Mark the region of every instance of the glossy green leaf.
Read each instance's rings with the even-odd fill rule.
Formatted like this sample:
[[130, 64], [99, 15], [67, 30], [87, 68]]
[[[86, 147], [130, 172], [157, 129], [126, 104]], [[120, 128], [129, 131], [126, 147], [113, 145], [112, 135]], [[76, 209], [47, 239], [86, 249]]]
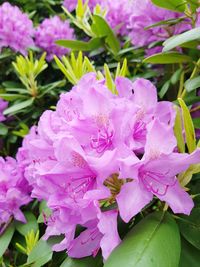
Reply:
[[182, 69], [181, 68], [177, 70], [176, 70], [172, 76], [170, 80], [173, 85], [174, 85], [180, 80], [181, 72], [182, 74]]
[[190, 153], [192, 153], [196, 148], [196, 140], [194, 127], [190, 113], [190, 112], [184, 101], [180, 98], [178, 100], [182, 110], [183, 121], [184, 125], [186, 141], [187, 146]]
[[181, 251], [181, 255], [180, 260], [179, 267], [199, 267], [200, 265], [200, 254], [199, 250], [194, 247], [189, 243], [186, 240], [182, 239], [181, 246], [182, 246]]
[[161, 98], [165, 97], [164, 96], [167, 92], [170, 86], [170, 81], [166, 81], [162, 87], [159, 93], [159, 97]]
[[105, 41], [106, 43], [110, 48], [113, 53], [113, 54], [117, 55], [120, 50], [120, 43], [115, 34], [108, 24], [104, 18], [98, 15], [93, 15], [92, 17], [93, 23], [91, 27], [93, 31], [96, 35], [98, 37], [105, 37]]
[[0, 237], [0, 256], [1, 258], [8, 247], [13, 236], [15, 228], [14, 225], [14, 223], [11, 223], [6, 230]]
[[34, 230], [35, 234], [37, 232], [38, 228], [38, 224], [36, 218], [34, 214], [28, 211], [27, 211], [25, 212], [24, 213], [25, 217], [27, 221], [26, 223], [17, 222], [15, 223], [17, 231], [24, 236], [28, 234], [31, 230]]
[[149, 215], [134, 227], [127, 235], [120, 245], [113, 251], [108, 259], [105, 263], [104, 267], [115, 267], [119, 266], [134, 267], [153, 267], [157, 266], [162, 267], [178, 267], [180, 254], [180, 237], [178, 229], [176, 223], [169, 213], [164, 213], [160, 212], [156, 212]]
[[1, 98], [7, 101], [12, 101], [18, 99], [27, 99], [28, 96], [17, 94], [0, 94], [0, 98]]
[[48, 262], [52, 259], [53, 253], [50, 245], [45, 240], [41, 239], [40, 239], [29, 255], [27, 261], [28, 264], [32, 263], [31, 267], [38, 267], [42, 266]]
[[185, 43], [192, 42], [190, 41], [200, 40], [200, 27], [196, 28], [191, 30], [170, 38], [163, 43], [164, 46], [163, 51], [165, 52], [170, 50]]
[[178, 222], [180, 229], [181, 233], [187, 241], [197, 248], [198, 249], [200, 249], [200, 207], [198, 207], [193, 209], [191, 215], [189, 216], [182, 215], [178, 220]]
[[189, 56], [181, 54], [177, 52], [169, 52], [167, 53], [158, 53], [148, 57], [143, 60], [144, 63], [161, 64], [170, 64], [179, 63], [190, 62], [192, 60]]
[[26, 265], [27, 264], [31, 264], [31, 267], [40, 267], [44, 265], [52, 259], [53, 254], [52, 249], [52, 245], [57, 243], [61, 241], [64, 238], [57, 236], [59, 237], [53, 237], [49, 239], [47, 240], [49, 241], [44, 240], [41, 238], [31, 252], [28, 257]]
[[195, 78], [187, 80], [185, 83], [185, 88], [187, 92], [190, 92], [200, 87], [200, 77], [195, 77]]
[[34, 100], [34, 98], [31, 98], [25, 101], [21, 102], [20, 102], [16, 104], [14, 104], [10, 107], [6, 109], [3, 113], [5, 115], [13, 114], [20, 111], [25, 108], [29, 107], [31, 104], [32, 106], [32, 104]]
[[71, 40], [59, 40], [55, 42], [58, 44], [58, 45], [72, 49], [74, 51], [89, 51], [94, 50], [102, 46], [102, 42], [101, 38], [94, 38], [87, 42]]
[[186, 3], [185, 0], [151, 0], [153, 3], [154, 4], [162, 8], [179, 12], [184, 12], [186, 7]]
[[103, 266], [102, 259], [99, 257], [95, 258], [89, 257], [85, 257], [87, 258], [78, 259], [74, 259], [68, 258], [62, 263], [60, 267], [101, 267]]

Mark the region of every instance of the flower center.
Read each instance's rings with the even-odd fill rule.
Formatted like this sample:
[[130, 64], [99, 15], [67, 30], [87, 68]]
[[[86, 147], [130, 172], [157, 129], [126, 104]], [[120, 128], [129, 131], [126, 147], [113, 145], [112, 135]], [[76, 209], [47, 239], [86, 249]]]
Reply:
[[146, 171], [141, 174], [140, 173], [141, 180], [143, 184], [147, 191], [151, 192], [154, 194], [161, 195], [159, 196], [164, 196], [167, 192], [168, 187], [171, 186], [175, 185], [176, 181], [176, 177], [173, 177], [175, 178], [169, 180], [167, 177], [167, 173], [164, 174], [151, 171]]
[[120, 193], [121, 189], [121, 188], [125, 183], [133, 181], [133, 179], [119, 179], [119, 174], [115, 173], [116, 174], [113, 174], [104, 181], [104, 185], [108, 188], [110, 189], [111, 195], [108, 199], [105, 199], [101, 201], [100, 202], [101, 207], [108, 207], [110, 205], [115, 203], [116, 201], [116, 196]]
[[102, 153], [107, 149], [109, 149], [112, 145], [113, 131], [110, 131], [109, 133], [108, 129], [100, 129], [98, 132], [98, 133], [97, 137], [92, 137], [91, 140], [91, 147], [96, 150], [97, 153]]
[[145, 139], [146, 135], [146, 124], [142, 121], [137, 121], [134, 126], [133, 133], [133, 139], [138, 140]]

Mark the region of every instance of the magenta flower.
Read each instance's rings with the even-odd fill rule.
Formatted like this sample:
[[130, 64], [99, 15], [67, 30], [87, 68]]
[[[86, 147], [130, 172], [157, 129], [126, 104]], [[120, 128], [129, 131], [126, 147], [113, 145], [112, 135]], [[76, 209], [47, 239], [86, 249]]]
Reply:
[[129, 22], [129, 19], [132, 13], [132, 3], [131, 1], [123, 0], [114, 1], [110, 0], [100, 2], [100, 5], [105, 8], [106, 8], [107, 12], [106, 19], [112, 29], [115, 30], [116, 33], [122, 35], [120, 36], [124, 36], [128, 34], [128, 30], [127, 26]]
[[[163, 25], [151, 28], [147, 30], [144, 28], [161, 21], [171, 19], [175, 19], [179, 18], [182, 14], [160, 8], [156, 6], [149, 0], [143, 0], [142, 2], [139, 0], [134, 0], [132, 6], [132, 14], [131, 14], [128, 27], [130, 31], [129, 35], [131, 39], [133, 45], [137, 46], [135, 47], [147, 46], [152, 43], [166, 40], [169, 37], [187, 30], [191, 29], [191, 25], [188, 21], [184, 21], [174, 26], [163, 26]], [[159, 51], [157, 46], [156, 52], [160, 52], [162, 49], [162, 47]], [[148, 51], [149, 56], [154, 52]]]
[[5, 117], [3, 114], [3, 111], [7, 108], [8, 104], [9, 103], [0, 98], [0, 122], [5, 121], [6, 118]]
[[3, 47], [8, 47], [17, 52], [19, 52], [24, 55], [28, 54], [27, 53], [27, 49], [32, 46], [34, 45], [33, 39], [32, 38], [34, 34], [34, 30], [32, 22], [28, 17], [29, 16], [23, 13], [22, 13], [20, 9], [16, 6], [12, 6], [7, 1], [0, 6], [0, 52]]
[[68, 48], [64, 48], [55, 44], [56, 39], [57, 40], [64, 39], [68, 39], [69, 40], [74, 39], [74, 31], [70, 26], [69, 22], [67, 21], [63, 21], [57, 16], [55, 16], [49, 19], [45, 19], [37, 28], [35, 34], [35, 42], [37, 46], [47, 52], [47, 58], [48, 60], [52, 60], [54, 55], [56, 55], [60, 57], [70, 52]]
[[23, 214], [20, 209], [20, 207], [27, 204], [31, 201], [30, 194], [30, 188], [27, 183], [23, 175], [23, 171], [22, 170], [14, 159], [9, 157], [5, 160], [0, 156], [0, 226], [7, 223], [12, 216], [17, 220], [24, 222], [27, 222]]
[[[132, 177], [133, 181], [127, 183], [122, 187], [121, 191], [117, 197], [118, 206], [119, 206], [120, 215], [125, 222], [127, 222], [149, 203], [153, 199], [153, 195], [157, 196], [161, 201], [166, 201], [173, 211], [175, 213], [180, 213], [189, 214], [194, 205], [192, 200], [188, 194], [181, 187], [176, 177], [177, 174], [182, 172], [188, 168], [192, 164], [198, 163], [200, 154], [199, 150], [190, 155], [186, 154], [180, 154], [173, 152], [176, 146], [176, 141], [173, 135], [172, 129], [161, 123], [157, 120], [154, 120], [149, 127], [147, 137], [147, 141], [145, 147], [145, 152], [141, 161], [133, 161], [131, 165], [130, 159], [126, 162], [123, 158], [123, 166], [121, 176], [124, 177], [124, 170], [126, 176], [129, 172], [129, 177]], [[136, 174], [133, 178], [133, 173]]]
[[[162, 201], [166, 201], [174, 212], [189, 214], [193, 206], [193, 202], [187, 193], [182, 189], [177, 180], [176, 175], [188, 168], [190, 164], [199, 162], [200, 150], [195, 151], [192, 155], [175, 153], [176, 141], [173, 133], [175, 114], [172, 103], [166, 101], [158, 102], [156, 88], [152, 83], [144, 79], [138, 79], [133, 83], [126, 78], [118, 77], [115, 82], [118, 95], [113, 95], [106, 86], [104, 80], [97, 80], [95, 73], [89, 73], [83, 77], [77, 85], [69, 92], [61, 95], [55, 111], [47, 111], [41, 116], [38, 126], [32, 128], [30, 134], [24, 139], [22, 148], [18, 151], [17, 160], [25, 171], [25, 176], [32, 188], [32, 197], [46, 201], [53, 214], [48, 218], [44, 213], [44, 217], [47, 227], [44, 238], [49, 238], [50, 236], [64, 234], [64, 239], [52, 248], [57, 251], [67, 250], [69, 256], [78, 258], [96, 254], [101, 248], [104, 259], [108, 257], [112, 251], [121, 242], [117, 229], [117, 217], [120, 216], [126, 223], [149, 203], [154, 195]], [[75, 235], [77, 227], [82, 227], [79, 236]], [[110, 206], [115, 207], [108, 211], [103, 208]]]
[[[63, 5], [66, 9], [67, 7], [67, 10], [71, 11], [70, 12], [75, 10], [78, 2], [77, 0], [64, 0]], [[92, 9], [98, 4], [99, 4], [100, 1], [98, 0], [89, 0], [88, 3], [89, 7]], [[82, 1], [85, 2], [85, 1], [86, 0]]]

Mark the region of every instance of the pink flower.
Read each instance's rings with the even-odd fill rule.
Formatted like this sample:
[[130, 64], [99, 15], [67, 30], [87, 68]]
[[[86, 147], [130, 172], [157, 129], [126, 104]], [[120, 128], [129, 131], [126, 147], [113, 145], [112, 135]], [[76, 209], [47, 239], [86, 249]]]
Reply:
[[[146, 46], [154, 42], [164, 41], [171, 36], [178, 34], [187, 30], [191, 29], [190, 22], [186, 20], [182, 22], [172, 26], [158, 25], [157, 27], [153, 27], [149, 29], [144, 28], [164, 20], [177, 19], [182, 16], [182, 14], [167, 10], [156, 6], [149, 0], [144, 0], [142, 1], [138, 0], [134, 0], [132, 6], [132, 14], [131, 14], [128, 27], [130, 32], [129, 35], [131, 39], [133, 45], [137, 47]], [[150, 50], [149, 55], [152, 54], [151, 49]], [[157, 47], [157, 53], [162, 50], [158, 51]]]
[[[70, 12], [75, 10], [76, 7], [78, 2], [77, 0], [64, 0], [63, 5], [63, 6], [69, 10]], [[92, 9], [98, 4], [99, 4], [100, 1], [98, 0], [89, 0], [88, 3], [90, 8]], [[85, 2], [85, 1], [86, 0], [82, 1]]]
[[[134, 161], [130, 162], [123, 159], [124, 164], [120, 175], [124, 177], [123, 171], [126, 175], [128, 174], [134, 180], [122, 186], [121, 192], [118, 194], [117, 199], [120, 215], [125, 222], [127, 222], [149, 203], [153, 199], [153, 195], [157, 196], [160, 200], [165, 201], [169, 204], [174, 213], [183, 213], [189, 215], [193, 206], [193, 202], [189, 195], [181, 187], [176, 177], [177, 174], [182, 172], [188, 168], [192, 164], [199, 163], [200, 150], [195, 151], [192, 155], [184, 154], [180, 154], [173, 152], [176, 146], [176, 141], [174, 136], [172, 130], [165, 125], [159, 122], [159, 120], [155, 120], [149, 125], [145, 150], [143, 158], [139, 162]], [[133, 173], [136, 175], [133, 177]]]
[[[55, 235], [64, 234], [64, 239], [53, 247], [54, 250], [66, 250], [71, 257], [82, 257], [96, 254], [101, 249], [105, 260], [121, 241], [117, 229], [117, 217], [120, 216], [126, 223], [149, 203], [154, 196], [168, 203], [174, 212], [189, 214], [193, 206], [193, 202], [187, 193], [182, 189], [177, 180], [176, 175], [199, 161], [199, 149], [190, 155], [175, 153], [176, 143], [173, 131], [175, 114], [172, 103], [164, 101], [158, 103], [156, 88], [152, 83], [144, 79], [138, 79], [133, 83], [126, 78], [118, 77], [115, 82], [118, 95], [113, 95], [106, 86], [104, 80], [97, 80], [95, 73], [89, 73], [83, 77], [77, 85], [69, 92], [61, 95], [55, 111], [46, 111], [41, 117], [37, 127], [33, 127], [29, 135], [24, 139], [23, 146], [19, 150], [17, 157], [18, 163], [25, 168], [25, 177], [33, 188], [32, 195], [40, 200], [46, 200], [48, 206], [52, 211], [52, 215], [48, 218], [44, 215], [47, 226], [45, 238]], [[78, 226], [80, 234], [75, 235]], [[105, 211], [104, 207], [110, 207], [109, 211]]]
[[25, 14], [21, 12], [21, 11], [17, 6], [13, 6], [8, 3], [10, 2], [4, 2], [0, 7], [0, 52], [3, 47], [9, 47], [15, 51], [18, 52], [26, 56], [28, 47], [30, 47], [34, 45], [33, 39], [32, 39], [34, 32], [34, 30], [32, 22], [28, 17], [29, 16]]
[[27, 204], [31, 201], [30, 194], [30, 188], [27, 183], [23, 175], [23, 170], [19, 167], [17, 163], [14, 159], [9, 157], [5, 160], [0, 156], [0, 226], [7, 223], [12, 216], [17, 220], [24, 222], [26, 222], [25, 218], [23, 214], [20, 209], [21, 206]]
[[42, 49], [47, 52], [47, 58], [48, 60], [52, 60], [54, 55], [56, 55], [60, 57], [68, 53], [69, 53], [69, 49], [61, 47], [56, 44], [55, 43], [56, 40], [65, 39], [74, 39], [74, 31], [70, 26], [69, 22], [67, 21], [63, 21], [57, 16], [55, 16], [49, 19], [45, 19], [37, 28], [35, 34], [35, 41], [36, 45]]

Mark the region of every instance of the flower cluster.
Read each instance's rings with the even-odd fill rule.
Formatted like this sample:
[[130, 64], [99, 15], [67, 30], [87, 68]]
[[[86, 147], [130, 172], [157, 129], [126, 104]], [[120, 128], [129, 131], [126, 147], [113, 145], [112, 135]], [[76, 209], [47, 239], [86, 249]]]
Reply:
[[55, 16], [49, 19], [46, 19], [40, 24], [36, 30], [35, 35], [35, 41], [36, 45], [42, 49], [47, 52], [47, 58], [48, 60], [52, 60], [54, 55], [57, 55], [59, 58], [69, 52], [69, 50], [70, 49], [61, 47], [56, 44], [55, 43], [56, 40], [63, 39], [74, 39], [74, 31], [70, 26], [69, 22], [67, 21], [63, 21], [57, 16]]
[[[129, 25], [128, 27], [130, 31], [129, 35], [132, 41], [132, 44], [138, 47], [147, 46], [152, 43], [166, 40], [168, 37], [178, 34], [191, 28], [191, 26], [188, 20], [184, 20], [184, 21], [176, 25], [160, 25], [147, 29], [144, 28], [160, 22], [164, 20], [175, 19], [180, 18], [182, 14], [171, 11], [157, 7], [149, 0], [139, 1], [141, 0], [134, 0], [132, 6], [132, 13], [130, 17]], [[148, 51], [149, 54], [161, 51], [161, 47], [157, 46], [157, 47]]]
[[124, 222], [128, 222], [148, 204], [155, 196], [162, 201], [166, 201], [174, 213], [180, 213], [189, 214], [193, 206], [193, 201], [180, 185], [176, 175], [199, 161], [200, 151], [197, 150], [191, 154], [180, 154], [176, 152], [176, 140], [173, 132], [175, 113], [172, 102], [158, 102], [156, 89], [152, 83], [144, 79], [138, 79], [133, 83], [125, 78], [118, 77], [115, 82], [118, 94], [114, 95], [107, 88], [104, 80], [97, 80], [95, 73], [89, 73], [82, 78], [78, 84], [70, 92], [62, 94], [55, 111], [46, 111], [42, 116], [37, 127], [33, 127], [29, 135], [24, 139], [23, 146], [19, 150], [17, 156], [18, 161], [25, 170], [25, 177], [33, 188], [32, 196], [40, 200], [46, 200], [48, 206], [52, 211], [51, 217], [45, 219], [47, 223], [46, 237], [63, 234], [65, 237], [61, 243], [54, 245], [53, 249], [57, 251], [66, 249], [70, 257], [82, 257], [96, 254], [101, 247], [104, 259], [108, 257], [111, 252], [121, 241], [117, 229], [117, 217], [120, 216]]
[[13, 216], [17, 220], [24, 222], [27, 222], [23, 214], [20, 209], [20, 207], [27, 204], [31, 201], [30, 194], [30, 187], [24, 177], [22, 169], [18, 165], [15, 159], [9, 157], [5, 160], [0, 156], [0, 227], [7, 223]]
[[133, 5], [131, 1], [123, 0], [114, 1], [110, 0], [108, 0], [101, 3], [102, 7], [106, 8], [107, 12], [106, 19], [112, 29], [114, 29], [116, 33], [122, 35], [120, 36], [125, 36], [127, 33], [128, 35], [128, 30], [127, 26], [129, 22], [130, 15], [132, 14], [132, 5]]
[[[67, 10], [71, 11], [70, 12], [75, 10], [76, 6], [77, 6], [78, 0], [64, 0], [63, 5], [66, 9], [67, 7]], [[98, 4], [101, 4], [99, 3], [103, 1], [95, 0], [89, 0], [88, 3], [89, 6], [91, 10]], [[82, 1], [85, 2], [87, 1]]]
[[9, 103], [0, 98], [0, 122], [5, 121], [6, 118], [5, 117], [3, 114], [3, 111], [7, 108], [8, 104]]
[[10, 5], [7, 1], [0, 6], [0, 52], [3, 47], [8, 47], [14, 50], [14, 51], [22, 53], [24, 56], [27, 52], [27, 48], [34, 45], [33, 39], [32, 38], [34, 34], [34, 30], [32, 22], [28, 17], [26, 14], [22, 13], [18, 7]]

